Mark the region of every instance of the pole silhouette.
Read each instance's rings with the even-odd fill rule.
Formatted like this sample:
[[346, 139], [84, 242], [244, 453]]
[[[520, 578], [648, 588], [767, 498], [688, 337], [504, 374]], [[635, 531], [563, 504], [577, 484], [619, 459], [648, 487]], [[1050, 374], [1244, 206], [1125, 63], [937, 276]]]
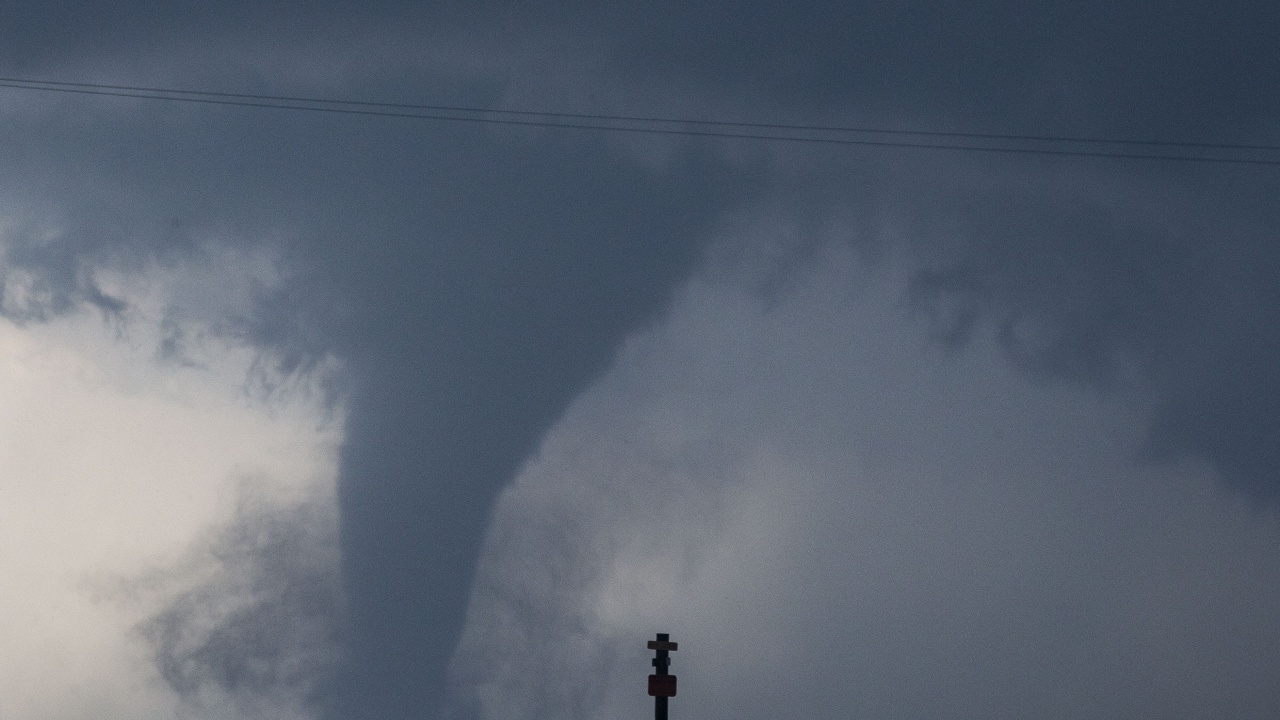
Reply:
[[655, 669], [655, 673], [649, 676], [648, 694], [655, 698], [655, 720], [668, 720], [668, 699], [676, 695], [676, 676], [668, 674], [668, 669], [671, 663], [669, 652], [678, 650], [678, 643], [670, 641], [668, 633], [657, 633], [655, 640], [648, 641], [647, 647], [655, 652], [655, 656], [651, 662]]

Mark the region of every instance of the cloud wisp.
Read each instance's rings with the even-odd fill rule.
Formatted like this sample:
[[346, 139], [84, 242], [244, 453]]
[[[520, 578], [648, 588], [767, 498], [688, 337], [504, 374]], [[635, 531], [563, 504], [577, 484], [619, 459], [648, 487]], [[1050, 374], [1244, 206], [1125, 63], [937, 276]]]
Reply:
[[274, 497], [259, 484], [245, 481], [232, 521], [199, 539], [178, 563], [129, 581], [134, 593], [159, 608], [138, 625], [164, 682], [177, 693], [186, 709], [203, 717], [308, 718], [324, 705], [333, 685], [344, 644], [345, 611], [338, 553], [336, 512], [331, 487]]

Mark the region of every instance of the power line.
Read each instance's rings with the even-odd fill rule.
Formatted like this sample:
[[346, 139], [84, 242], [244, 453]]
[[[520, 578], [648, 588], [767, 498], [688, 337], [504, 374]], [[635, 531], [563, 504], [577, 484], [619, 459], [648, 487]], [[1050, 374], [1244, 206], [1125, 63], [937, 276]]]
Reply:
[[[1134, 148], [1155, 147], [1188, 149], [1280, 152], [1280, 145], [1205, 143], [1039, 135], [926, 131], [863, 127], [763, 123], [658, 117], [554, 112], [439, 105], [376, 102], [326, 98], [222, 92], [0, 77], [0, 88], [157, 100], [228, 106], [307, 111], [380, 117], [696, 137], [838, 145], [995, 153], [1280, 166], [1280, 159], [1213, 155], [1167, 154], [1115, 150], [918, 142], [865, 137], [869, 135], [1010, 142], [1108, 145]], [[864, 137], [835, 137], [794, 132], [856, 134]]]
[[1266, 151], [1280, 151], [1279, 145], [1193, 142], [1070, 136], [912, 130], [866, 127], [770, 123], [645, 116], [578, 113], [401, 103], [394, 103], [294, 96], [187, 90], [154, 87], [24, 79], [0, 77], [2, 87], [16, 87], [12, 83], [31, 89], [83, 88], [169, 95], [236, 99], [437, 112], [482, 113], [497, 115], [628, 122], [769, 130], [857, 133], [925, 137], [1001, 140], [1135, 146]]

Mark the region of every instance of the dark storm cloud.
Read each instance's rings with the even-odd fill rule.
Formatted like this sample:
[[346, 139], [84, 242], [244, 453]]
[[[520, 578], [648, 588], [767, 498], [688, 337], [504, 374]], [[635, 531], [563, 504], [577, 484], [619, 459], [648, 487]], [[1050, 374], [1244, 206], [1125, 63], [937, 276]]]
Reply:
[[1280, 489], [1276, 460], [1278, 381], [1274, 360], [1280, 347], [1280, 253], [1274, 240], [1280, 217], [1247, 181], [1270, 178], [1221, 178], [1235, 198], [1208, 203], [1198, 196], [1203, 186], [1167, 187], [1139, 198], [1117, 186], [1075, 195], [1062, 187], [967, 196], [952, 233], [960, 238], [928, 252], [934, 266], [920, 273], [916, 287], [920, 303], [934, 313], [938, 330], [949, 342], [961, 344], [980, 328], [991, 328], [1015, 362], [1042, 378], [1063, 378], [1112, 389], [1138, 377], [1162, 398], [1154, 412], [1147, 452], [1152, 459], [1204, 458], [1211, 462], [1230, 484], [1261, 499], [1273, 500]]
[[[714, 174], [711, 158], [691, 156], [662, 172], [650, 171], [594, 140], [493, 137], [483, 128], [382, 127], [287, 116], [268, 122], [233, 112], [193, 117], [187, 109], [97, 107], [98, 123], [65, 114], [57, 101], [27, 127], [60, 152], [33, 157], [29, 145], [7, 148], [13, 166], [58, 177], [68, 196], [32, 199], [35, 208], [56, 207], [56, 241], [30, 241], [84, 278], [95, 264], [136, 265], [150, 258], [186, 258], [207, 238], [279, 245], [290, 279], [279, 293], [268, 293], [246, 330], [254, 342], [299, 368], [332, 353], [345, 365], [349, 398], [339, 495], [350, 630], [344, 678], [325, 706], [341, 717], [414, 717], [440, 702], [445, 667], [459, 631], [474, 564], [492, 500], [569, 400], [604, 368], [625, 333], [657, 317], [671, 288], [690, 272], [716, 213], [747, 187], [750, 180]], [[61, 308], [85, 291], [56, 272], [57, 264], [12, 259], [35, 274]]]
[[[914, 227], [924, 306], [957, 308], [943, 334], [960, 342], [971, 328], [995, 324], [1020, 362], [1042, 375], [1105, 384], [1128, 361], [1163, 392], [1150, 443], [1152, 454], [1203, 456], [1234, 482], [1267, 495], [1275, 491], [1276, 379], [1267, 360], [1278, 346], [1273, 216], [1264, 204], [1276, 181], [1270, 174], [1166, 165], [1043, 163], [953, 155], [839, 154], [778, 148], [734, 153], [700, 143], [673, 144], [655, 158], [613, 138], [201, 107], [34, 96], [7, 92], [7, 139], [0, 148], [6, 204], [34, 230], [10, 235], [9, 265], [26, 271], [51, 311], [82, 301], [112, 304], [93, 282], [93, 268], [188, 256], [209, 239], [278, 246], [288, 282], [265, 294], [247, 325], [253, 342], [300, 368], [332, 353], [345, 364], [350, 402], [340, 484], [343, 571], [351, 614], [346, 676], [329, 709], [340, 717], [407, 717], [438, 704], [491, 501], [574, 396], [607, 367], [621, 338], [661, 315], [668, 294], [697, 267], [708, 239], [731, 211], [762, 203], [793, 220], [802, 235], [853, 207], [852, 237], [886, 243], [895, 228]], [[1278, 12], [1271, 3], [1217, 5], [1112, 3], [1053, 10], [1017, 3], [913, 3], [599, 5], [587, 10], [517, 11], [501, 4], [199, 5], [6, 4], [4, 74], [258, 90], [468, 103], [554, 96], [569, 110], [634, 109], [635, 97], [653, 98], [649, 113], [770, 113], [778, 117], [969, 130], [1097, 134], [1228, 142], [1273, 138], [1280, 59], [1271, 49]], [[1130, 194], [1130, 206], [1098, 198], [1105, 187]], [[341, 71], [327, 80], [319, 60]]]

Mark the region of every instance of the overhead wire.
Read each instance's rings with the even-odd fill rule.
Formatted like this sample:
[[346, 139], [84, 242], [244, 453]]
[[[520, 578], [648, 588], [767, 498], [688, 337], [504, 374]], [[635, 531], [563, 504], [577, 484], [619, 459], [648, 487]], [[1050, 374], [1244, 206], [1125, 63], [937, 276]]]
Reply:
[[780, 130], [883, 134], [909, 136], [1075, 143], [1217, 149], [1280, 151], [1280, 145], [1175, 141], [1074, 136], [938, 131], [849, 126], [772, 123], [649, 116], [578, 113], [460, 106], [383, 102], [297, 96], [207, 91], [140, 86], [43, 80], [0, 77], [0, 83], [22, 83], [24, 88], [39, 89], [43, 86], [123, 91], [181, 96], [197, 96], [375, 108], [543, 117], [569, 119], [636, 122]]
[[1280, 158], [1158, 153], [1114, 150], [999, 144], [962, 144], [886, 139], [882, 136], [966, 140], [1005, 143], [1047, 143], [1138, 148], [1175, 148], [1184, 150], [1280, 152], [1280, 145], [1196, 142], [1069, 136], [914, 130], [890, 128], [750, 122], [649, 116], [576, 113], [500, 108], [380, 102], [330, 98], [209, 91], [125, 85], [0, 77], [0, 88], [195, 103], [211, 105], [305, 111], [379, 117], [695, 137], [892, 148], [1206, 163], [1280, 166]]

